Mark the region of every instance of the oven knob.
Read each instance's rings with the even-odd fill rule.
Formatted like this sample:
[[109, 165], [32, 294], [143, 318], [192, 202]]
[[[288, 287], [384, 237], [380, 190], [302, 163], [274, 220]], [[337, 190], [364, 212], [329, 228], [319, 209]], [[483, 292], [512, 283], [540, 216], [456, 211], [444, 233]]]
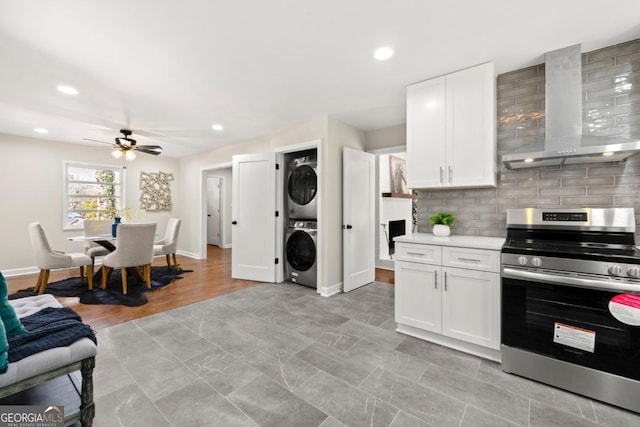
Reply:
[[634, 278], [640, 278], [640, 267], [636, 266], [631, 266], [627, 271], [627, 275]]
[[615, 264], [609, 267], [609, 273], [612, 275], [616, 276], [620, 276], [622, 273], [622, 269], [619, 265], [615, 265]]
[[528, 261], [527, 257], [523, 256], [519, 256], [517, 259], [517, 262], [521, 265], [526, 265]]
[[534, 257], [531, 262], [533, 266], [538, 267], [540, 267], [542, 263], [542, 260], [540, 258]]

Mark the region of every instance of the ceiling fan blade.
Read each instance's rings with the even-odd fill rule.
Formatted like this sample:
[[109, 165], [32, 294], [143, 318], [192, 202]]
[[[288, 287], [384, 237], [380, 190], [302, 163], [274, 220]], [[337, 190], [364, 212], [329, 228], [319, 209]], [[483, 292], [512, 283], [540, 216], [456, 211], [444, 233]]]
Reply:
[[137, 151], [139, 151], [145, 153], [154, 155], [158, 155], [162, 153], [162, 147], [158, 146], [147, 145], [137, 146]]

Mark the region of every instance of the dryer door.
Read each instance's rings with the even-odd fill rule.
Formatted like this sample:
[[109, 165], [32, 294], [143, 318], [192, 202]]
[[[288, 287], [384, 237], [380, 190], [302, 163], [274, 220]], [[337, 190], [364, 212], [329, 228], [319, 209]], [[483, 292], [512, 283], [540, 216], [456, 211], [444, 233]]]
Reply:
[[288, 193], [291, 200], [297, 204], [303, 206], [311, 202], [315, 197], [317, 190], [317, 176], [313, 168], [307, 165], [302, 165], [297, 167], [292, 171], [288, 181]]
[[290, 236], [286, 244], [286, 256], [288, 262], [294, 270], [301, 271], [306, 271], [314, 265], [316, 258], [316, 248], [314, 240], [306, 231], [296, 230]]

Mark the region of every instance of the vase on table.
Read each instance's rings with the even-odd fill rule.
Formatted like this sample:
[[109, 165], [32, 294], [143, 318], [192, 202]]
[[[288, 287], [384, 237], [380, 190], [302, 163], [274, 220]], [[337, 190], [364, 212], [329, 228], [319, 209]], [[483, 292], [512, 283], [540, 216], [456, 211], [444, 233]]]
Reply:
[[120, 217], [116, 217], [114, 218], [114, 222], [112, 225], [112, 235], [115, 239], [117, 232], [117, 228], [120, 223], [121, 223], [121, 219]]

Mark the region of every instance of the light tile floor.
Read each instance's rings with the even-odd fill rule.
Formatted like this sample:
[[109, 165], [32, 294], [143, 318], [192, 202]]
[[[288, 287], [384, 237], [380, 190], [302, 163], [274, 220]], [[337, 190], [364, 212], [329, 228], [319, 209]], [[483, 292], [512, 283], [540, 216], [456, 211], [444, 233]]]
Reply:
[[262, 285], [180, 308], [99, 330], [98, 334], [99, 348], [94, 379], [97, 411], [93, 426], [254, 426], [293, 427], [377, 426], [639, 426], [640, 416], [614, 407], [502, 372], [498, 364], [396, 333], [393, 317], [393, 285], [375, 283], [346, 294], [325, 298], [302, 286], [285, 283]]

